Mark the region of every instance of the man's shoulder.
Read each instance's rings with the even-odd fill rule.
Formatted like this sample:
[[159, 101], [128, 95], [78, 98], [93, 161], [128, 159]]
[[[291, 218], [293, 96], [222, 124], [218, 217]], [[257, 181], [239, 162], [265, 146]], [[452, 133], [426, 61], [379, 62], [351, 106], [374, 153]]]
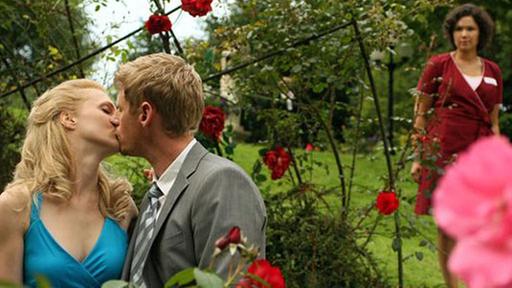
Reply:
[[204, 157], [199, 164], [199, 167], [211, 172], [212, 173], [219, 173], [222, 171], [237, 171], [246, 174], [242, 168], [232, 161], [226, 158], [217, 155], [212, 153], [207, 153]]

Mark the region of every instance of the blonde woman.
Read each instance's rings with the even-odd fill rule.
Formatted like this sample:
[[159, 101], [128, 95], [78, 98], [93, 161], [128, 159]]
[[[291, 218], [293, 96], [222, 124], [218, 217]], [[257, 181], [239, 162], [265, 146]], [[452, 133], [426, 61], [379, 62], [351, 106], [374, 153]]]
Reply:
[[115, 134], [116, 119], [114, 106], [101, 85], [93, 81], [81, 79], [67, 81], [49, 90], [36, 100], [28, 118], [27, 134], [22, 148], [21, 159], [15, 170], [14, 179], [0, 196], [0, 279], [30, 286], [36, 286], [36, 278], [39, 274], [49, 280], [53, 287], [99, 287], [107, 280], [119, 278], [126, 253], [128, 239], [126, 230], [132, 218], [138, 213], [130, 195], [131, 187], [127, 181], [110, 179], [101, 166], [101, 161], [106, 157], [117, 152], [119, 147]]

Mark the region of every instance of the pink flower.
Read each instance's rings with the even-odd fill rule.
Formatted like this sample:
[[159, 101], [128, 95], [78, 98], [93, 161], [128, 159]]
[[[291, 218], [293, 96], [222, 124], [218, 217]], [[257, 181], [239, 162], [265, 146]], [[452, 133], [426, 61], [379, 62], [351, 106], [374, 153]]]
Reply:
[[311, 143], [308, 143], [305, 148], [306, 153], [307, 152], [309, 152], [313, 151], [314, 147]]
[[467, 152], [461, 154], [453, 165], [449, 167], [433, 195], [434, 217], [441, 228], [458, 241], [449, 261], [449, 268], [471, 287], [512, 287], [512, 177], [510, 170], [512, 163], [512, 147], [504, 137], [494, 136], [481, 139], [471, 146]]

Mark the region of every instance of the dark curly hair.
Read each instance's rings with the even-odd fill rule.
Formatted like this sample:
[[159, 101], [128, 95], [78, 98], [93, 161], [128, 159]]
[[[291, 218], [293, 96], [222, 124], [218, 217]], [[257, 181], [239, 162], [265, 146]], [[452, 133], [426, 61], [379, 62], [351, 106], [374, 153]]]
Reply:
[[445, 35], [450, 41], [453, 47], [456, 48], [453, 37], [453, 33], [456, 27], [457, 22], [462, 18], [466, 16], [472, 16], [478, 26], [479, 30], [479, 39], [477, 49], [479, 51], [483, 49], [491, 42], [494, 32], [495, 25], [492, 19], [488, 13], [484, 10], [477, 6], [473, 4], [468, 3], [459, 6], [450, 11], [447, 15], [445, 19], [443, 27]]

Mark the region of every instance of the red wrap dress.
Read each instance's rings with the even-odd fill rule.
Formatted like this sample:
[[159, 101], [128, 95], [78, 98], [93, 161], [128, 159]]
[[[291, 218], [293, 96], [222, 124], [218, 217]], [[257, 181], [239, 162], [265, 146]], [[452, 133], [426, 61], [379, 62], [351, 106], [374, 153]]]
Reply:
[[[455, 159], [456, 155], [464, 150], [480, 137], [492, 135], [490, 113], [496, 105], [502, 103], [503, 86], [501, 72], [497, 64], [489, 60], [481, 58], [483, 69], [483, 78], [476, 90], [472, 89], [455, 62], [451, 52], [434, 56], [429, 60], [425, 68], [417, 86], [418, 91], [425, 96], [433, 98], [433, 113], [428, 120], [426, 130], [426, 143], [422, 144], [424, 152], [423, 159], [435, 155], [435, 165], [441, 169]], [[415, 214], [429, 214], [431, 206], [431, 197], [439, 177], [438, 169], [432, 169], [423, 165], [420, 176], [420, 181], [416, 199]]]

